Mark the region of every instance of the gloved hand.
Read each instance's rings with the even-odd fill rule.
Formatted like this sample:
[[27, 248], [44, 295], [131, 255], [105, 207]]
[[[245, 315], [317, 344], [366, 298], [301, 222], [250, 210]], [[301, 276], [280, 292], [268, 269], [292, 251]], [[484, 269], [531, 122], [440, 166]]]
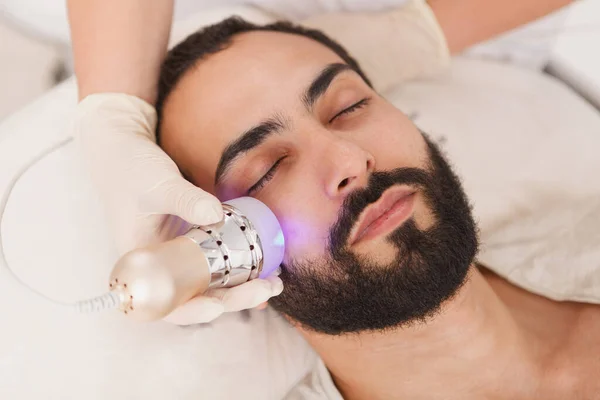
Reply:
[[[136, 248], [170, 239], [185, 232], [190, 224], [206, 225], [220, 221], [222, 217], [222, 206], [217, 198], [201, 190], [183, 178], [177, 166], [155, 142], [156, 113], [155, 108], [138, 97], [117, 93], [101, 93], [87, 96], [77, 107], [73, 128], [73, 134], [93, 183], [105, 206], [109, 221], [113, 228], [119, 256]], [[273, 277], [266, 280], [258, 279], [230, 289], [216, 289], [194, 299], [177, 309], [166, 319], [177, 324], [190, 324], [210, 321], [222, 313], [255, 307], [281, 292], [282, 284], [279, 278]]]
[[436, 74], [448, 67], [450, 60], [450, 54], [444, 34], [433, 12], [425, 0], [410, 0], [405, 4], [389, 10], [374, 12], [336, 12], [312, 16], [300, 22], [305, 27], [321, 30], [344, 47], [357, 60], [377, 91], [383, 92], [397, 84], [413, 79], [428, 77]]
[[188, 325], [198, 323], [209, 322], [225, 312], [233, 312], [253, 308], [263, 308], [266, 306], [265, 302], [270, 298], [279, 295], [283, 289], [283, 284], [280, 278], [275, 276], [271, 276], [264, 279], [256, 279], [235, 287], [209, 290], [204, 295], [195, 297], [178, 308], [168, 315], [164, 320], [178, 325]]

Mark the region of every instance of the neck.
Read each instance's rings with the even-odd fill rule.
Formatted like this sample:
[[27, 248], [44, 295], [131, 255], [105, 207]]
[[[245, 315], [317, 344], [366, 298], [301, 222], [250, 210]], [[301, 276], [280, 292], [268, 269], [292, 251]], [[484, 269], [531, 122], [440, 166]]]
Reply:
[[456, 296], [445, 304], [439, 314], [425, 322], [384, 332], [374, 332], [335, 336], [331, 336], [304, 331], [304, 335], [325, 362], [338, 388], [347, 399], [440, 398], [511, 398], [532, 398], [539, 373], [531, 345], [532, 337], [519, 327], [504, 304], [500, 300], [478, 270], [472, 266], [467, 280]]

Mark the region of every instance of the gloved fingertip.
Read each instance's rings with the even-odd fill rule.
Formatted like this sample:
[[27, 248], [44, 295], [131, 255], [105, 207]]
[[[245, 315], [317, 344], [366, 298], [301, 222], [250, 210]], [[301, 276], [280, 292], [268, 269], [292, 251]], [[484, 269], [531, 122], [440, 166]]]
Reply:
[[277, 296], [282, 293], [282, 292], [284, 288], [283, 282], [280, 278], [273, 276], [268, 278], [268, 279], [271, 283], [272, 296]]
[[214, 221], [211, 223], [216, 223], [221, 221], [223, 218], [223, 208], [221, 204], [220, 203], [212, 207], [211, 212], [211, 218], [214, 218]]
[[225, 307], [219, 300], [211, 298], [203, 297], [199, 298], [193, 299], [179, 307], [167, 316], [162, 319], [165, 321], [177, 325], [183, 326], [211, 322], [225, 312]]
[[214, 224], [220, 222], [223, 218], [223, 211], [222, 207], [220, 203], [215, 204], [211, 201], [212, 202], [205, 202], [197, 204], [194, 210], [195, 217], [193, 223], [200, 225], [207, 225]]

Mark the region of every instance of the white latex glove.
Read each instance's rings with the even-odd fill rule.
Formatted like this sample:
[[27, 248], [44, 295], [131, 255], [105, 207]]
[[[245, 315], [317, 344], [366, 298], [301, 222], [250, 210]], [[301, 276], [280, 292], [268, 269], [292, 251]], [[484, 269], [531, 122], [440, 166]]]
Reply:
[[199, 323], [208, 322], [216, 318], [225, 312], [233, 312], [253, 308], [263, 308], [266, 306], [265, 302], [270, 298], [279, 295], [283, 289], [283, 284], [280, 278], [272, 276], [265, 279], [256, 279], [235, 287], [222, 289], [214, 289], [207, 291], [204, 295], [196, 297], [181, 306], [168, 315], [164, 320], [178, 325], [187, 325]]
[[424, 0], [412, 0], [398, 8], [377, 12], [339, 12], [317, 15], [301, 21], [301, 25], [322, 31], [338, 42], [357, 60], [377, 91], [383, 92], [400, 83], [414, 79], [432, 76], [446, 68], [450, 61], [450, 54], [445, 37], [432, 10]]
[[[177, 166], [155, 142], [156, 112], [153, 106], [137, 97], [119, 93], [102, 93], [87, 96], [78, 106], [74, 120], [73, 134], [93, 183], [104, 204], [115, 235], [117, 249], [120, 255], [138, 247], [167, 240], [186, 231], [190, 224], [207, 225], [222, 220], [222, 206], [217, 198], [203, 191], [183, 178]], [[266, 280], [257, 279], [234, 288], [213, 290], [193, 299], [176, 310], [166, 319], [172, 322], [184, 325], [210, 321], [224, 312], [256, 307], [282, 291], [282, 283], [279, 278], [273, 277]]]

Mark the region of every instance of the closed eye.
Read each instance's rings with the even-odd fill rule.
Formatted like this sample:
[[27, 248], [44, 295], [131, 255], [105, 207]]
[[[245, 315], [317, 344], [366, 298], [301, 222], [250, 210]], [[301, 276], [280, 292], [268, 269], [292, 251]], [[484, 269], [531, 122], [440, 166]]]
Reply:
[[[251, 195], [251, 194], [256, 192], [263, 188], [274, 176], [280, 164], [286, 157], [283, 157], [276, 161], [266, 174], [262, 177], [251, 187], [247, 190], [247, 195]], [[327, 123], [331, 123], [338, 118], [346, 114], [350, 114], [363, 107], [367, 105], [372, 98], [368, 97], [362, 99], [346, 108], [342, 110], [332, 117]]]
[[274, 176], [276, 171], [280, 164], [286, 157], [282, 157], [274, 163], [267, 173], [260, 178], [258, 182], [256, 182], [253, 186], [248, 189], [247, 194], [248, 196], [264, 187]]
[[371, 98], [369, 97], [370, 98], [365, 98], [342, 110], [332, 117], [328, 122], [328, 123], [332, 123], [337, 118], [346, 114], [349, 114], [367, 105]]

